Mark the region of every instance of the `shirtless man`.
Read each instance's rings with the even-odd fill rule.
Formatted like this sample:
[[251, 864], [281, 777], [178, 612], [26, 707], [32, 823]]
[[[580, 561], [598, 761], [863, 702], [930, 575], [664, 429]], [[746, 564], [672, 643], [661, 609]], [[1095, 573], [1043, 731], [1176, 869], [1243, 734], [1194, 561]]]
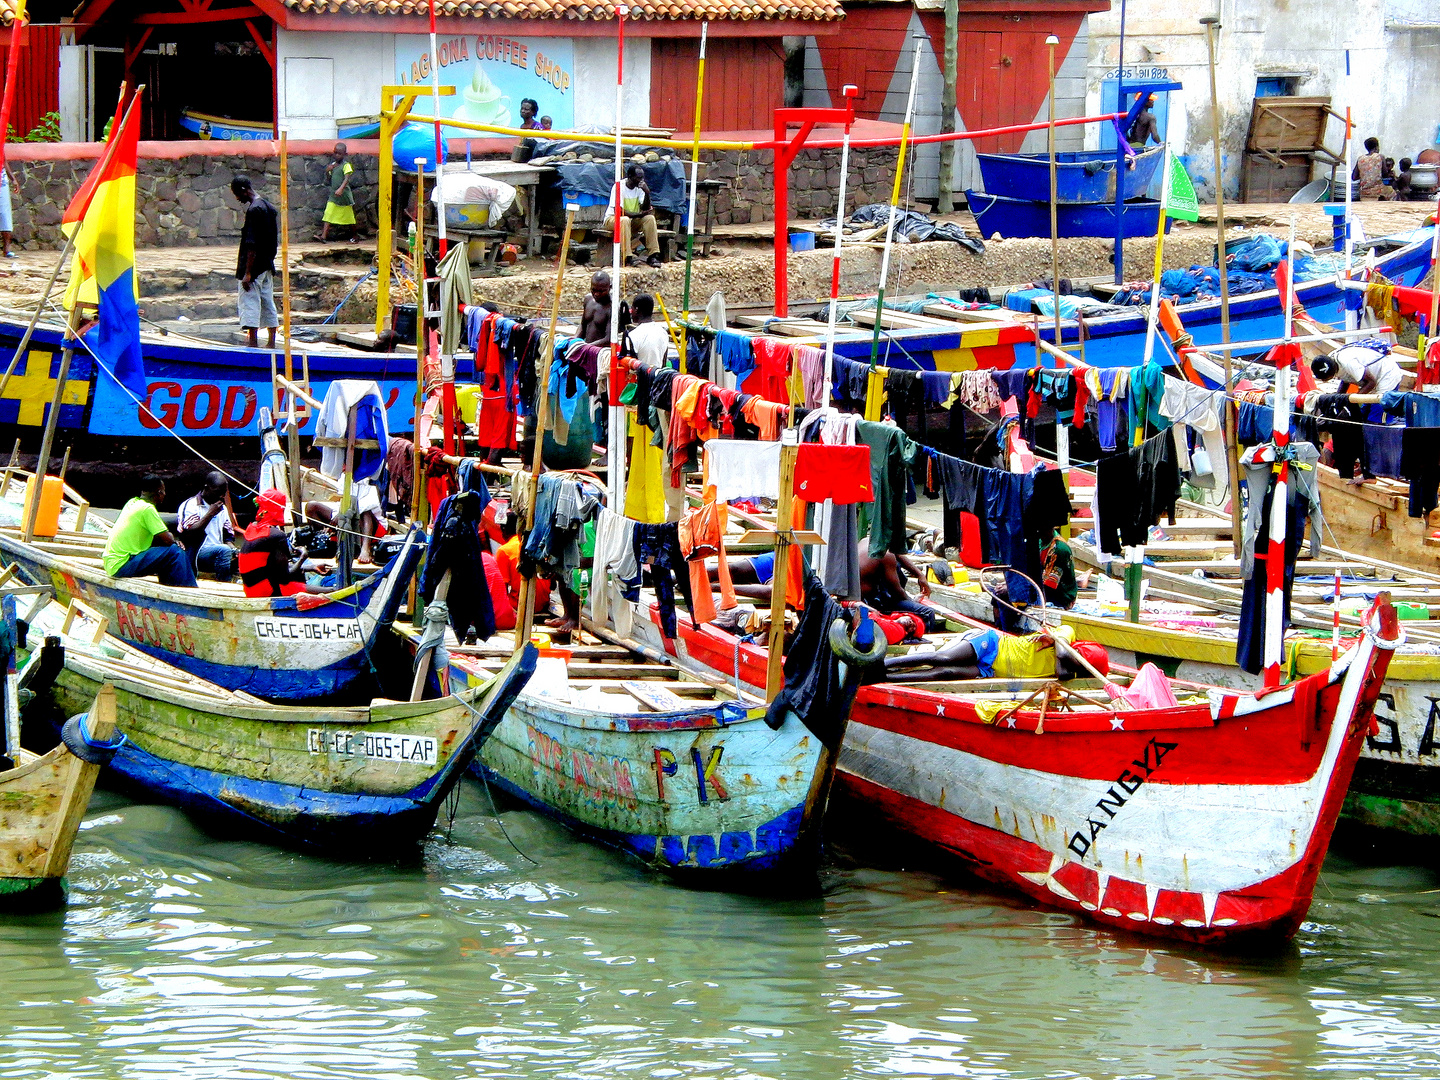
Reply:
[[1158, 144], [1162, 141], [1159, 134], [1157, 117], [1153, 114], [1154, 94], [1146, 96], [1145, 102], [1127, 134], [1127, 141], [1136, 152], [1142, 151], [1152, 139]]
[[609, 340], [612, 311], [611, 280], [608, 272], [602, 270], [593, 273], [590, 294], [586, 299], [581, 324], [581, 337], [588, 343], [608, 344]]
[[[1104, 647], [1092, 642], [1074, 642], [1071, 627], [1058, 627], [1055, 631], [1019, 636], [1003, 634], [993, 629], [977, 630], [942, 648], [927, 652], [913, 652], [885, 658], [884, 667], [886, 681], [918, 681], [987, 678], [1052, 678], [1064, 681], [1080, 675], [1089, 675], [1071, 653], [1078, 653], [1102, 674], [1109, 671], [1108, 655]], [[1056, 638], [1064, 640], [1070, 649], [1056, 648]]]
[[[899, 611], [910, 612], [922, 617], [928, 627], [934, 613], [931, 609], [908, 598], [898, 571], [901, 567], [918, 581], [921, 598], [929, 598], [931, 590], [925, 574], [908, 556], [888, 552], [877, 558], [868, 556], [868, 540], [861, 543], [859, 555], [862, 598], [878, 611], [889, 614]], [[774, 552], [766, 552], [750, 557], [732, 557], [727, 560], [736, 595], [768, 602], [771, 598], [771, 584], [774, 572]], [[711, 582], [718, 582], [718, 567], [712, 566], [707, 569]]]

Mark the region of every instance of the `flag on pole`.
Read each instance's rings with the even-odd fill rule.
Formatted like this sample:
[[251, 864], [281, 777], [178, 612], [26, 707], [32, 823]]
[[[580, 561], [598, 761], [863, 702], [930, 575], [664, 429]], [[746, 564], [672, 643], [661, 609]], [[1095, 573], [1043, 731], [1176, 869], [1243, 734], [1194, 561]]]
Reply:
[[74, 236], [74, 260], [64, 303], [69, 310], [78, 303], [96, 306], [99, 326], [91, 345], [102, 367], [142, 402], [147, 390], [139, 333], [134, 229], [138, 138], [140, 114], [137, 94], [112, 132], [104, 153], [66, 210], [61, 229]]
[[1168, 153], [1169, 181], [1168, 193], [1164, 206], [1165, 215], [1173, 219], [1181, 219], [1193, 222], [1198, 221], [1198, 200], [1192, 183], [1181, 160], [1172, 153]]

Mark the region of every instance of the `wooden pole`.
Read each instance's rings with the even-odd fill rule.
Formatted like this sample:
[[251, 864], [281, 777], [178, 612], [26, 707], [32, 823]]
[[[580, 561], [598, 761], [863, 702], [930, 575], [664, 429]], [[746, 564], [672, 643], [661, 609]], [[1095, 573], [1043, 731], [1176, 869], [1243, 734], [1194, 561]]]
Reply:
[[[280, 245], [282, 289], [282, 327], [285, 376], [288, 382], [294, 382], [294, 370], [292, 346], [292, 305], [290, 285], [289, 235], [288, 146], [287, 132], [282, 131], [279, 136], [280, 198]], [[300, 479], [299, 441], [296, 420], [296, 400], [294, 394], [287, 390], [289, 428], [287, 440], [290, 488], [290, 516], [292, 522], [298, 522], [303, 516], [299, 487]]]
[[429, 0], [428, 7], [432, 105], [436, 182], [436, 191], [441, 200], [437, 204], [437, 244], [438, 258], [443, 258], [447, 252], [445, 209], [440, 184], [445, 162], [442, 134], [440, 96], [438, 77], [439, 59], [436, 20], [436, 0]]
[[377, 222], [377, 293], [374, 329], [377, 336], [383, 332], [388, 315], [391, 262], [393, 251], [393, 138], [397, 125], [393, 114], [395, 107], [394, 95], [382, 89], [379, 140], [379, 160]]
[[[610, 330], [609, 336], [612, 375], [621, 351], [620, 306], [624, 296], [622, 285], [622, 218], [624, 210], [621, 200], [621, 186], [624, 175], [623, 131], [624, 39], [625, 19], [628, 9], [624, 4], [617, 4], [617, 70], [614, 115], [614, 228], [612, 240], [612, 280]], [[610, 506], [618, 513], [622, 513], [626, 498], [628, 427], [627, 415], [622, 406], [610, 406], [607, 400], [609, 411], [607, 431], [607, 476]], [[618, 391], [610, 387], [607, 391], [610, 400], [618, 402]], [[563, 274], [565, 262], [562, 255], [559, 272]]]
[[420, 523], [424, 504], [423, 467], [424, 450], [420, 441], [421, 418], [425, 402], [424, 378], [428, 330], [426, 314], [428, 298], [424, 230], [424, 158], [415, 158], [416, 178], [416, 244], [412, 267], [417, 284], [416, 315], [416, 388], [413, 428], [413, 465], [412, 520]]
[[[1118, 286], [1124, 281], [1124, 180], [1126, 161], [1123, 141], [1128, 135], [1116, 123], [1116, 168], [1114, 264], [1114, 283]], [[1120, 0], [1120, 12], [1117, 69], [1117, 93], [1116, 112], [1122, 115], [1128, 115], [1125, 90], [1125, 43], [1127, 16], [1127, 0]]]
[[[1215, 33], [1220, 27], [1219, 17], [1207, 16], [1200, 20], [1206, 29], [1210, 89], [1217, 229], [1217, 259], [1221, 288], [1221, 324], [1222, 342], [1227, 345], [1231, 343], [1229, 289], [1228, 284], [1226, 227], [1223, 188], [1223, 160], [1221, 122], [1218, 99], [1215, 52]], [[1243, 545], [1243, 533], [1240, 517], [1238, 446], [1238, 408], [1231, 395], [1233, 376], [1231, 353], [1227, 350], [1223, 357], [1225, 384], [1224, 423], [1227, 477], [1229, 486], [1233, 552], [1239, 559]]]
[[[579, 208], [577, 204], [568, 204], [551, 306], [549, 328], [542, 347], [542, 364], [536, 415], [535, 435], [530, 474], [527, 480], [528, 496], [522, 534], [528, 536], [534, 524], [539, 474], [543, 464], [543, 446], [549, 406], [549, 386], [568, 251], [575, 218]], [[522, 576], [519, 615], [514, 637], [517, 648], [528, 641], [533, 629], [535, 601], [535, 590], [531, 579]], [[617, 215], [620, 209], [617, 202]]]
[[[942, 133], [953, 133], [956, 129], [957, 93], [958, 31], [959, 9], [958, 0], [944, 0], [943, 15], [944, 19], [943, 50], [941, 67], [942, 83], [940, 129]], [[954, 161], [957, 145], [952, 139], [940, 143], [937, 211], [941, 213], [949, 213], [954, 211]]]
[[773, 701], [783, 687], [784, 620], [789, 579], [789, 554], [792, 543], [792, 510], [794, 479], [798, 449], [797, 430], [792, 426], [783, 433], [780, 464], [779, 491], [776, 514], [776, 534], [771, 585], [771, 622], [767, 643], [766, 702]]
[[1431, 273], [1431, 302], [1425, 337], [1419, 342], [1416, 390], [1423, 389], [1427, 353], [1434, 351], [1436, 342], [1440, 340], [1440, 332], [1437, 332], [1437, 318], [1440, 318], [1440, 200], [1437, 200], [1437, 225], [1432, 234]]
[[67, 263], [73, 249], [75, 230], [66, 235], [65, 243], [48, 280], [43, 294], [0, 381], [0, 397], [2, 397], [10, 379], [20, 360], [24, 355], [37, 324], [47, 305], [60, 272]]
[[925, 39], [922, 35], [915, 35], [915, 46], [912, 61], [912, 68], [891, 199], [876, 301], [876, 316], [872, 336], [870, 362], [872, 368], [877, 365], [885, 291], [887, 283], [908, 144], [911, 128], [920, 62], [921, 45]]
[[[1056, 114], [1055, 89], [1056, 77], [1055, 50], [1060, 40], [1054, 34], [1046, 38], [1048, 54], [1049, 99], [1048, 129], [1049, 183], [1052, 271], [1052, 288], [1054, 303], [1054, 342], [1057, 347], [1062, 346], [1062, 337], [1059, 278], [1058, 221], [1058, 176], [1056, 150]], [[1117, 173], [1117, 183], [1121, 183], [1121, 178]]]
[[74, 343], [77, 336], [78, 312], [82, 305], [77, 300], [70, 312], [67, 324], [65, 342], [56, 384], [47, 416], [37, 463], [33, 476], [35, 488], [28, 510], [23, 533], [23, 541], [28, 544], [33, 540], [35, 526], [40, 506], [44, 480], [47, 472], [64, 391], [74, 352]]
[[[846, 216], [846, 201], [851, 123], [847, 122], [843, 132], [838, 189], [838, 205], [834, 237], [833, 260], [823, 373], [823, 386], [821, 398], [821, 408], [829, 405], [833, 380], [834, 355], [843, 239], [843, 229]], [[850, 115], [853, 119], [853, 100], [858, 94], [858, 86], [846, 85], [841, 92], [851, 107]]]
[[684, 325], [689, 316], [698, 195], [700, 139], [701, 133], [708, 24], [707, 20], [702, 22], [694, 115], [691, 182], [688, 202], [686, 260], [682, 297], [681, 339], [679, 352], [683, 366], [686, 350], [687, 331]]

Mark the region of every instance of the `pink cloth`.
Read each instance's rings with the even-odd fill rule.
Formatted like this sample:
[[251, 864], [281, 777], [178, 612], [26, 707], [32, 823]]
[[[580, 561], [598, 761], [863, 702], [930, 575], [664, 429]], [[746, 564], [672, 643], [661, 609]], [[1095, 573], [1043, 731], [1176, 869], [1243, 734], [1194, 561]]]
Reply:
[[1145, 709], [1176, 708], [1179, 704], [1172, 690], [1168, 679], [1154, 663], [1146, 663], [1142, 667], [1129, 688], [1119, 692], [1119, 696], [1136, 708]]

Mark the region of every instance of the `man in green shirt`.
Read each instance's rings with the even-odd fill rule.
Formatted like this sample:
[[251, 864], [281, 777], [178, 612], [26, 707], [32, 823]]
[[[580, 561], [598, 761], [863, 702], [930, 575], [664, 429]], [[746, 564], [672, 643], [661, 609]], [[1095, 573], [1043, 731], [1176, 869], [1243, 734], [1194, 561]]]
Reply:
[[165, 489], [163, 481], [154, 475], [148, 475], [142, 480], [140, 496], [129, 501], [122, 509], [113, 526], [103, 554], [105, 572], [114, 577], [135, 577], [155, 575], [164, 586], [196, 587], [197, 583], [187, 552], [166, 527], [156, 507], [164, 499]]

